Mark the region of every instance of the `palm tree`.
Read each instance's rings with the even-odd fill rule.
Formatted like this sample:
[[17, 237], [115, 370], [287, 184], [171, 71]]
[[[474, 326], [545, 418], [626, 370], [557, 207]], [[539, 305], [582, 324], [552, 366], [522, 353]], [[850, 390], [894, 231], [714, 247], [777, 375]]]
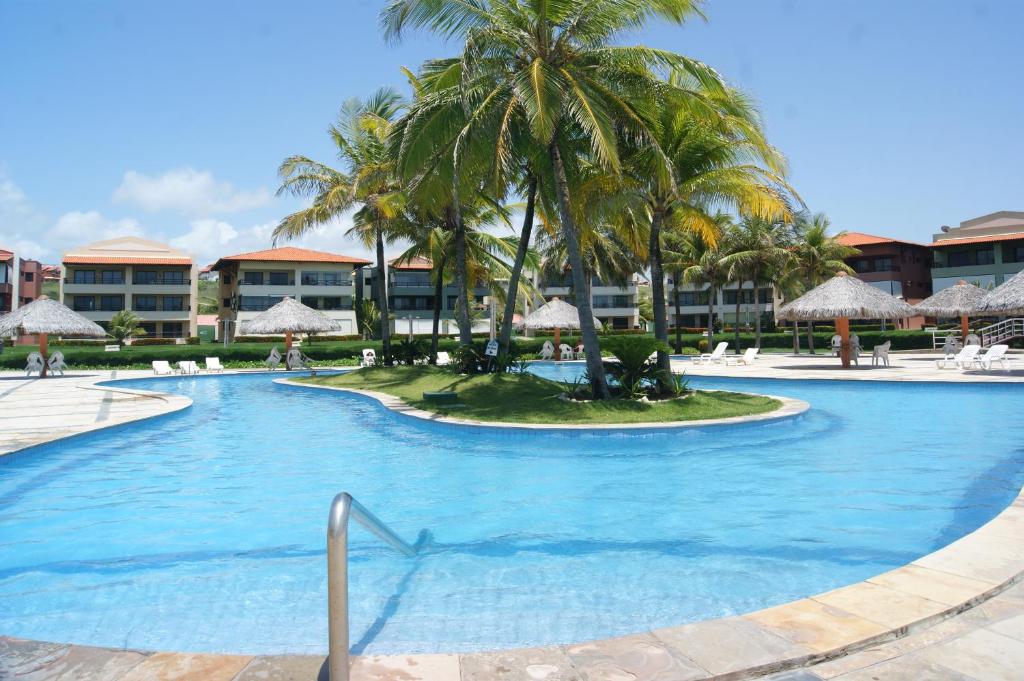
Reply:
[[750, 216], [743, 218], [734, 233], [735, 237], [732, 252], [723, 259], [730, 268], [731, 274], [730, 278], [738, 282], [737, 292], [736, 349], [739, 350], [739, 308], [743, 281], [748, 278], [752, 281], [755, 313], [755, 347], [760, 347], [762, 326], [761, 321], [760, 292], [762, 284], [773, 282], [789, 255], [788, 246], [792, 243], [790, 225], [782, 220], [771, 220]]
[[[398, 39], [406, 28], [427, 28], [447, 38], [464, 39], [464, 49], [459, 61], [437, 69], [458, 86], [458, 94], [450, 104], [469, 113], [453, 150], [458, 160], [461, 147], [471, 148], [481, 139], [489, 143], [498, 177], [510, 177], [519, 163], [513, 142], [517, 131], [527, 129], [536, 146], [545, 150], [575, 291], [588, 290], [579, 228], [574, 218], [570, 179], [580, 153], [578, 142], [584, 141], [594, 162], [614, 173], [622, 169], [618, 146], [622, 136], [651, 137], [646, 123], [666, 89], [652, 71], [668, 67], [688, 71], [708, 85], [718, 82], [717, 74], [707, 66], [665, 50], [612, 44], [623, 33], [641, 28], [649, 18], [658, 17], [677, 23], [698, 13], [696, 0], [656, 0], [576, 2], [553, 2], [546, 0], [391, 0], [381, 16], [388, 38]], [[588, 296], [577, 296], [591, 388], [596, 399], [610, 398]]]
[[278, 192], [313, 198], [313, 205], [284, 217], [273, 232], [274, 241], [295, 238], [336, 221], [351, 209], [356, 208], [352, 226], [346, 234], [359, 238], [367, 247], [376, 247], [377, 306], [379, 313], [382, 354], [386, 363], [391, 364], [386, 262], [384, 252], [385, 242], [390, 242], [405, 218], [403, 211], [405, 199], [396, 178], [394, 164], [386, 143], [393, 121], [404, 105], [402, 98], [392, 90], [383, 88], [366, 101], [354, 99], [343, 104], [337, 123], [328, 130], [345, 170], [338, 170], [304, 156], [293, 156], [286, 159], [278, 169], [282, 182]]
[[147, 332], [141, 325], [141, 318], [133, 312], [129, 310], [121, 310], [113, 315], [108, 325], [107, 332], [109, 336], [117, 341], [119, 345], [124, 345], [125, 341], [134, 337], [141, 336], [145, 336]]
[[[791, 253], [793, 274], [796, 279], [802, 283], [805, 289], [810, 289], [819, 285], [839, 271], [854, 274], [853, 269], [846, 264], [844, 260], [860, 253], [858, 249], [843, 244], [838, 240], [842, 233], [829, 237], [830, 220], [823, 212], [812, 215], [801, 213], [794, 224], [795, 240]], [[807, 339], [810, 354], [814, 354], [813, 335], [813, 322], [807, 322]]]
[[[700, 234], [690, 230], [665, 232], [666, 247], [664, 252], [666, 269], [672, 273], [673, 285], [673, 299], [676, 310], [676, 353], [681, 352], [682, 339], [679, 324], [679, 281], [707, 287], [707, 341], [709, 350], [714, 344], [714, 310], [719, 289], [729, 280], [729, 266], [723, 259], [723, 249], [728, 247], [723, 238], [713, 243]], [[720, 233], [727, 233], [731, 227], [732, 217], [724, 213], [719, 213], [714, 216], [714, 221], [718, 224]]]

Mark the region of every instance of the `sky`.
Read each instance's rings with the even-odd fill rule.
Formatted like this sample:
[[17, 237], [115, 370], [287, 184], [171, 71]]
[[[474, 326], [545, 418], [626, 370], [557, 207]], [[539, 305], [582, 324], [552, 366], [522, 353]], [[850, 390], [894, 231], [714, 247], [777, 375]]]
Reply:
[[[416, 68], [426, 58], [455, 55], [459, 46], [426, 34], [410, 34], [398, 46], [383, 41], [377, 16], [385, 0], [273, 0], [142, 2], [135, 0], [0, 0], [0, 246], [49, 263], [84, 242], [126, 234], [148, 236], [190, 251], [202, 265], [220, 256], [270, 247], [270, 232], [282, 217], [304, 205], [301, 199], [276, 196], [278, 164], [289, 155], [302, 154], [327, 162], [336, 161], [326, 130], [345, 99], [367, 96], [383, 85], [409, 90], [399, 67]], [[928, 243], [938, 228], [999, 210], [1024, 210], [1024, 90], [1020, 30], [1024, 25], [1024, 3], [1018, 1], [808, 0], [708, 0], [706, 18], [678, 26], [656, 23], [620, 40], [671, 49], [710, 64], [758, 101], [770, 139], [790, 159], [790, 181], [811, 210], [827, 213], [835, 230], [861, 231]], [[343, 220], [295, 244], [372, 258], [364, 245], [345, 237]]]

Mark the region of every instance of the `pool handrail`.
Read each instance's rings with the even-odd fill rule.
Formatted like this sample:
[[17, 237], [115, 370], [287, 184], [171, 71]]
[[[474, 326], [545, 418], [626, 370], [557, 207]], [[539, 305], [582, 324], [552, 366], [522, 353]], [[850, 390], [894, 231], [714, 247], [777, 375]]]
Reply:
[[327, 538], [328, 608], [329, 649], [328, 668], [330, 681], [349, 681], [348, 544], [348, 532], [349, 520], [352, 516], [362, 525], [392, 547], [407, 556], [417, 555], [417, 549], [403, 540], [392, 530], [347, 492], [341, 492], [335, 496], [330, 507]]

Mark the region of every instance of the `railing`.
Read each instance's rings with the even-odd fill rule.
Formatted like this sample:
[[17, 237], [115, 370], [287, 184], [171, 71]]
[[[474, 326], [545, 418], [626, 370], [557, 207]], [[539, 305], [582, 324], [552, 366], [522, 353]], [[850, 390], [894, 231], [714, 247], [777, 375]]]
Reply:
[[983, 328], [978, 331], [981, 341], [982, 347], [987, 347], [1018, 336], [1024, 336], [1024, 318], [1009, 318]]
[[329, 654], [328, 665], [329, 681], [349, 681], [348, 556], [348, 532], [349, 520], [352, 516], [361, 524], [391, 546], [407, 556], [417, 555], [417, 549], [403, 540], [347, 492], [341, 492], [333, 500], [330, 508], [327, 538]]

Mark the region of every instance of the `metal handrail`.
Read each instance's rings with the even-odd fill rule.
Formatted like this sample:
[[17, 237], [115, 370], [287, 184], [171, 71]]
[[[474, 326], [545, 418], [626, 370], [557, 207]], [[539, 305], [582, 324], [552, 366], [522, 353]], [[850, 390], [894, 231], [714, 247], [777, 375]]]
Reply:
[[342, 492], [335, 496], [330, 507], [327, 537], [329, 655], [328, 666], [330, 681], [349, 681], [348, 558], [348, 527], [350, 517], [354, 517], [358, 522], [388, 544], [405, 555], [412, 556], [417, 554], [417, 549], [402, 539], [347, 492]]

